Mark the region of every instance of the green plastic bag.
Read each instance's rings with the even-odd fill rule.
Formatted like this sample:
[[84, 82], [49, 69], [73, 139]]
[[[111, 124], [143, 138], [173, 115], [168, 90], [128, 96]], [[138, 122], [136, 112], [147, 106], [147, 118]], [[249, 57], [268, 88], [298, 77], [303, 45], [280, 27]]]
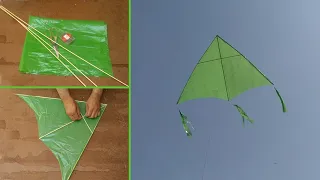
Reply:
[[[60, 99], [25, 95], [19, 95], [35, 112], [38, 124], [39, 138], [52, 152], [58, 161], [59, 162], [62, 178], [62, 180], [67, 180], [71, 177], [72, 173], [75, 168], [91, 137], [92, 136], [107, 105], [102, 103], [101, 107], [100, 116], [94, 119], [90, 119], [85, 117], [78, 121], [73, 121], [66, 115], [63, 103]], [[77, 101], [81, 114], [85, 115], [86, 111], [86, 107], [85, 102]]]
[[[29, 16], [29, 25], [49, 37], [53, 35], [58, 37], [58, 43], [72, 52], [113, 76], [112, 66], [109, 52], [107, 34], [107, 25], [102, 21], [72, 20], [62, 20]], [[27, 32], [19, 68], [19, 72], [30, 74], [52, 75], [63, 76], [72, 76], [72, 74], [36, 39], [28, 32]], [[108, 75], [96, 69], [82, 60], [68, 52], [64, 49], [58, 46], [58, 51], [87, 76], [108, 77]], [[62, 41], [61, 38], [62, 33], [70, 33], [75, 39], [71, 44], [67, 44]], [[60, 60], [65, 64], [77, 75], [82, 76], [76, 69], [60, 56]], [[50, 48], [54, 53], [52, 42], [48, 39], [37, 32], [30, 28], [34, 32], [52, 46]]]

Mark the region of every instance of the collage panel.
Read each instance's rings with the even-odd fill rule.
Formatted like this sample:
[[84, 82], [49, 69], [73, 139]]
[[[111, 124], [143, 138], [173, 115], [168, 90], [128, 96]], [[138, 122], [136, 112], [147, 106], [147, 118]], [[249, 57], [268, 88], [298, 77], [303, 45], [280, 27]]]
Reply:
[[129, 0], [83, 0], [54, 1], [46, 0], [23, 0], [19, 1], [1, 0], [0, 5], [0, 86], [75, 86], [82, 87], [111, 86], [128, 87], [129, 81]]
[[0, 89], [0, 179], [7, 180], [56, 180], [60, 179], [65, 180], [87, 180], [89, 179], [100, 180], [110, 179], [119, 180], [129, 179], [129, 146], [129, 136], [128, 132], [129, 120], [129, 92], [125, 89], [29, 89]]

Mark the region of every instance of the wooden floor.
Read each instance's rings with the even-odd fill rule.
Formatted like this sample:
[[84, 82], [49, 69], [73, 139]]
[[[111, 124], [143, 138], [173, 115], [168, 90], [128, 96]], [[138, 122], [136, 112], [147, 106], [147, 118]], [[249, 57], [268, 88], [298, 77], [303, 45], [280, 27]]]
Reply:
[[[128, 0], [3, 0], [3, 6], [27, 22], [29, 15], [61, 19], [101, 20], [108, 24], [108, 36], [111, 60], [113, 66], [114, 76], [128, 85]], [[7, 86], [21, 86], [25, 85], [34, 86], [66, 86], [70, 85], [77, 86], [83, 86], [80, 82], [72, 76], [68, 77], [60, 76], [29, 75], [20, 73], [18, 69], [26, 33], [26, 30], [12, 18], [1, 10], [0, 11], [0, 85]], [[121, 86], [123, 85], [109, 77], [103, 78], [91, 78], [98, 86]], [[86, 85], [92, 85], [87, 79], [81, 78]]]
[[[23, 90], [7, 89], [0, 89], [0, 180], [59, 180], [61, 177], [58, 162], [50, 151], [38, 138], [37, 124], [34, 112], [22, 99], [15, 95], [16, 93], [49, 97], [59, 97], [54, 89]], [[102, 117], [92, 138], [82, 156], [70, 180], [124, 180], [128, 179], [128, 94], [127, 90], [106, 90], [103, 95], [102, 102], [108, 104], [107, 108]], [[78, 90], [76, 89], [71, 91], [73, 97], [78, 100], [85, 100], [89, 97], [91, 90]]]

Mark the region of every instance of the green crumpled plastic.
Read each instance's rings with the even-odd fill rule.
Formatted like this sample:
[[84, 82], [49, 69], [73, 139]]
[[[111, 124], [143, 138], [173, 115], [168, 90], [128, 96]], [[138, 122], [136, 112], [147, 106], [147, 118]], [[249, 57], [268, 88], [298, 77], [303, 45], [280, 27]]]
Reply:
[[[58, 36], [58, 43], [69, 50], [74, 53], [113, 76], [111, 60], [109, 53], [107, 33], [107, 25], [102, 21], [74, 20], [64, 20], [45, 18], [30, 16], [29, 19], [29, 25], [36, 29], [50, 38], [50, 30], [54, 34]], [[72, 76], [72, 74], [40, 43], [28, 32], [27, 32], [19, 68], [20, 72], [28, 74], [54, 75], [61, 76]], [[58, 51], [71, 62], [87, 76], [108, 77], [106, 74], [96, 69], [72, 54], [60, 47], [58, 47]], [[75, 40], [70, 45], [66, 44], [59, 38], [63, 33], [71, 33]], [[65, 64], [77, 75], [82, 76], [76, 69], [60, 56], [60, 60]], [[32, 29], [30, 28], [34, 32], [51, 45], [52, 45], [51, 41]], [[54, 52], [53, 45], [49, 48]]]

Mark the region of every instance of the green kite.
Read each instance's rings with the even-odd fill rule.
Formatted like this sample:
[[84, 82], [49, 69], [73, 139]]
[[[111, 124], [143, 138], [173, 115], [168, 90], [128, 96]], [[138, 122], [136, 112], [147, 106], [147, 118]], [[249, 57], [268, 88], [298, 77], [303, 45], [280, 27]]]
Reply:
[[83, 116], [86, 112], [86, 106], [85, 102], [81, 101], [77, 101], [83, 119], [78, 121], [73, 121], [66, 115], [63, 103], [60, 99], [27, 95], [17, 94], [21, 98], [32, 108], [36, 115], [38, 127], [39, 134], [39, 138], [52, 152], [58, 161], [59, 162], [62, 178], [62, 180], [67, 180], [71, 177], [72, 173], [76, 166], [89, 141], [95, 130], [103, 113], [106, 108], [106, 104], [101, 104], [101, 112], [100, 116], [94, 119], [89, 119]]
[[[217, 98], [230, 101], [242, 93], [250, 89], [263, 86], [275, 86], [272, 82], [246, 58], [239, 52], [220, 37], [216, 36], [199, 61], [195, 67], [186, 84], [178, 100], [177, 105], [187, 101], [202, 98]], [[187, 124], [187, 117], [183, 114], [179, 111], [184, 129], [188, 136], [193, 136]], [[239, 105], [233, 104], [241, 115], [244, 123], [245, 119], [252, 123], [254, 122]], [[286, 107], [282, 98], [278, 90], [274, 87], [275, 90], [281, 102], [283, 111], [286, 112]]]
[[[113, 73], [110, 55], [108, 46], [107, 29], [107, 25], [102, 21], [76, 20], [68, 20], [45, 18], [30, 16], [29, 19], [29, 25], [47, 36], [56, 36], [61, 37], [62, 33], [70, 33], [76, 39], [70, 44], [66, 44], [59, 38], [56, 42], [81, 57], [87, 60], [92, 64], [104, 70], [108, 75], [90, 66], [85, 62], [81, 60], [64, 49], [58, 47], [58, 52], [67, 59], [87, 76], [106, 77], [113, 76]], [[71, 72], [67, 69], [35, 38], [33, 36], [30, 32], [27, 32], [24, 44], [21, 60], [20, 59], [19, 71], [23, 73], [32, 74], [66, 76], [72, 76]], [[73, 66], [66, 62], [63, 60], [68, 68], [77, 75], [82, 75]], [[51, 45], [52, 43], [48, 38], [43, 40]], [[43, 37], [38, 33], [34, 33], [41, 37]], [[54, 52], [53, 48], [51, 52]]]

